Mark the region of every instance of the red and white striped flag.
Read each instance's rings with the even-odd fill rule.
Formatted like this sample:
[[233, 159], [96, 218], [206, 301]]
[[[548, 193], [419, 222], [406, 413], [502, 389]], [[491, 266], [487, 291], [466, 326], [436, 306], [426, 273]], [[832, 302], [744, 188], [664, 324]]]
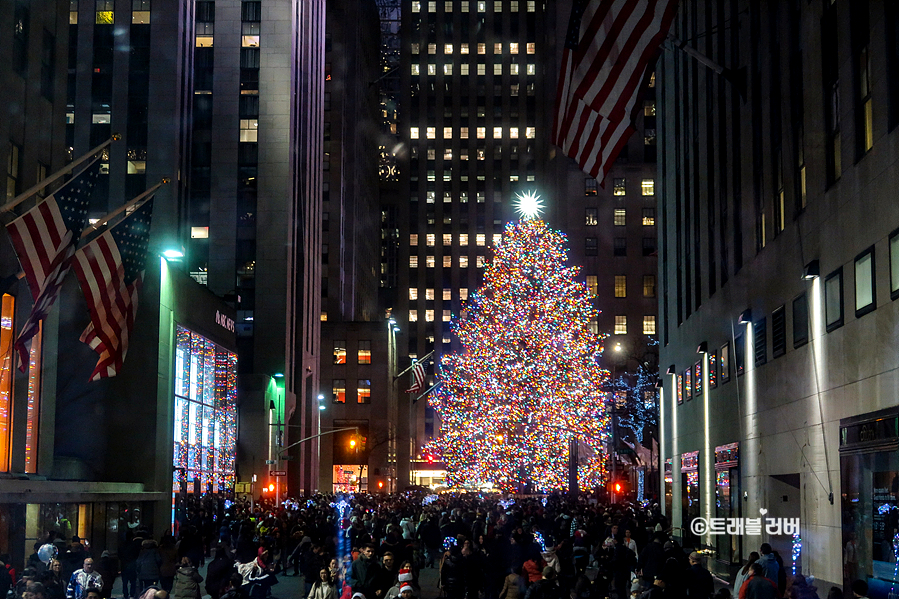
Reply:
[[405, 393], [419, 393], [425, 389], [426, 368], [423, 361], [417, 361], [412, 367], [412, 380], [413, 378], [412, 386]]
[[152, 197], [126, 218], [79, 250], [75, 255], [74, 267], [89, 308], [91, 320], [79, 339], [101, 355], [97, 364], [89, 380], [97, 380], [115, 376], [123, 365], [138, 306], [138, 294], [142, 285], [152, 217], [153, 201]]
[[100, 167], [99, 159], [95, 159], [90, 165], [55, 193], [6, 226], [12, 244], [17, 255], [34, 300], [32, 311], [14, 345], [20, 355], [20, 370], [25, 371], [28, 362], [26, 343], [39, 331], [39, 324], [47, 315], [58, 297], [60, 288], [71, 267], [71, 260], [74, 248], [87, 222], [88, 209]]
[[641, 84], [667, 34], [677, 10], [677, 0], [575, 0], [566, 37], [557, 95], [556, 113], [551, 141], [577, 162], [584, 171], [601, 182], [609, 170], [634, 129], [632, 123]]

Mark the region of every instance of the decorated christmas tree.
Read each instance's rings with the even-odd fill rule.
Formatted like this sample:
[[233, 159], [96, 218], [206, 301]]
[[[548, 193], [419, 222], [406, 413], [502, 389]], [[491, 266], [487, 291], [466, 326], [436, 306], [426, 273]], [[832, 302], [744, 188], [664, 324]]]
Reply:
[[429, 399], [441, 419], [441, 435], [426, 449], [442, 455], [448, 469], [447, 478], [451, 485], [490, 486], [504, 490], [551, 490], [568, 488], [569, 444], [577, 440], [578, 480], [582, 489], [601, 484], [606, 470], [605, 447], [609, 439], [609, 418], [602, 388], [609, 374], [597, 364], [603, 342], [589, 327], [596, 314], [584, 283], [576, 280], [578, 268], [566, 265], [565, 235], [548, 227], [542, 220], [530, 219], [508, 225], [485, 270], [483, 286], [471, 297], [451, 326], [463, 345], [463, 352], [445, 355], [437, 375], [442, 383]]

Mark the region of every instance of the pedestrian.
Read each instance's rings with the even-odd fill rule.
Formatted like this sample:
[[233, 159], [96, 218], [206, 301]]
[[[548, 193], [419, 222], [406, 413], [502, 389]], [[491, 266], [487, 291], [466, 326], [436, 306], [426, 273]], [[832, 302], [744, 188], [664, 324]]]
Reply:
[[760, 556], [756, 551], [751, 552], [745, 565], [736, 572], [733, 588], [734, 594], [738, 594], [744, 582], [751, 574], [751, 565], [756, 562], [757, 562]]
[[696, 552], [692, 552], [689, 557], [689, 562], [690, 566], [687, 571], [686, 578], [686, 584], [687, 596], [691, 599], [709, 599], [714, 591], [714, 585], [712, 577], [708, 570], [702, 564], [701, 555]]
[[751, 567], [751, 575], [743, 584], [739, 592], [738, 599], [776, 599], [779, 595], [776, 582], [766, 577], [764, 567], [758, 562], [754, 562]]
[[330, 570], [326, 567], [319, 570], [319, 579], [313, 583], [310, 591], [307, 595], [307, 599], [337, 599], [335, 583], [331, 577]]
[[519, 573], [514, 570], [510, 570], [504, 580], [503, 586], [499, 594], [499, 599], [522, 599], [526, 592], [526, 585], [525, 581]]
[[111, 555], [108, 550], [104, 550], [101, 554], [99, 562], [96, 569], [102, 578], [103, 584], [101, 590], [102, 599], [110, 599], [115, 581], [119, 574], [119, 562], [117, 558]]
[[765, 577], [773, 581], [777, 584], [780, 567], [774, 554], [771, 545], [767, 543], [762, 543], [760, 548], [761, 557], [755, 562], [759, 564], [763, 567]]
[[83, 560], [83, 565], [82, 569], [76, 570], [70, 578], [66, 593], [66, 599], [87, 599], [87, 589], [92, 588], [98, 589], [102, 588], [102, 577], [98, 573], [94, 571], [94, 563], [92, 558], [89, 557]]
[[158, 550], [158, 543], [151, 538], [143, 540], [141, 545], [141, 549], [136, 562], [136, 573], [141, 593], [150, 586], [158, 584], [160, 577], [160, 567], [162, 563], [162, 557]]
[[381, 592], [378, 586], [381, 573], [381, 568], [379, 563], [375, 557], [375, 546], [371, 543], [366, 543], [362, 548], [359, 558], [354, 561], [351, 568], [352, 591], [355, 593], [361, 593], [367, 598], [375, 599], [381, 596]]
[[867, 599], [868, 589], [868, 585], [865, 581], [861, 580], [854, 580], [850, 586], [854, 599]]
[[172, 595], [173, 599], [200, 599], [202, 595], [200, 592], [200, 587], [199, 583], [203, 581], [203, 577], [199, 573], [188, 556], [183, 556], [175, 575]]
[[178, 567], [179, 562], [178, 555], [178, 549], [176, 545], [174, 536], [167, 530], [162, 537], [158, 549], [162, 558], [162, 562], [159, 568], [160, 587], [168, 593], [171, 593], [173, 585], [175, 573]]
[[208, 595], [213, 599], [218, 599], [223, 591], [234, 569], [234, 561], [227, 555], [227, 551], [220, 546], [215, 549], [215, 558], [208, 564], [205, 588]]
[[525, 599], [561, 599], [561, 593], [556, 580], [556, 573], [554, 569], [550, 567], [544, 567], [541, 580], [531, 585], [528, 589], [525, 595]]

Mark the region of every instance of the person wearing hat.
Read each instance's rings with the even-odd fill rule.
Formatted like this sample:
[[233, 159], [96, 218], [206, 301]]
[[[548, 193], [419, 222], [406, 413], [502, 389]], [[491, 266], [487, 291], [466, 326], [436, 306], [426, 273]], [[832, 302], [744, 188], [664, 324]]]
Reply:
[[402, 599], [414, 599], [414, 590], [412, 586], [408, 584], [404, 584], [400, 589], [400, 595]]
[[712, 577], [708, 570], [702, 564], [702, 559], [700, 554], [694, 551], [689, 556], [689, 562], [690, 566], [687, 570], [685, 579], [686, 583], [687, 596], [691, 598], [701, 597], [703, 599], [707, 599], [714, 591], [714, 585]]
[[561, 599], [561, 592], [556, 580], [556, 571], [551, 567], [548, 566], [543, 569], [542, 575], [542, 579], [532, 584], [528, 589], [525, 595], [525, 599]]

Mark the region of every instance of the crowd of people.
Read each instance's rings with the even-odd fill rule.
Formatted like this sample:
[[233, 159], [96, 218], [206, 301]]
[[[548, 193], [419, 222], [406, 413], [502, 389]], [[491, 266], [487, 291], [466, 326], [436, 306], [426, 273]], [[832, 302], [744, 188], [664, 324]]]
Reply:
[[[121, 575], [123, 599], [202, 599], [268, 599], [279, 576], [303, 576], [303, 599], [413, 599], [421, 597], [421, 574], [431, 568], [441, 596], [449, 599], [665, 599], [670, 598], [737, 599], [818, 599], [817, 589], [800, 575], [789, 577], [781, 559], [766, 542], [748, 558], [731, 585], [716, 585], [699, 552], [687, 554], [669, 534], [669, 523], [656, 504], [605, 506], [587, 496], [573, 503], [561, 496], [507, 498], [477, 495], [429, 495], [412, 493], [386, 496], [316, 496], [278, 506], [225, 501], [212, 497], [190, 500], [176, 513], [175, 534], [168, 530], [157, 541], [145, 527], [133, 527], [114, 556], [103, 550], [97, 563], [76, 536], [54, 560], [40, 554], [53, 535], [37, 543], [18, 579], [7, 557], [0, 571], [0, 599], [5, 585], [20, 599], [110, 599], [115, 579]], [[866, 597], [867, 586], [858, 580], [852, 585], [853, 597]], [[830, 599], [844, 595], [837, 587], [826, 595]], [[205, 579], [198, 571], [206, 565]]]

